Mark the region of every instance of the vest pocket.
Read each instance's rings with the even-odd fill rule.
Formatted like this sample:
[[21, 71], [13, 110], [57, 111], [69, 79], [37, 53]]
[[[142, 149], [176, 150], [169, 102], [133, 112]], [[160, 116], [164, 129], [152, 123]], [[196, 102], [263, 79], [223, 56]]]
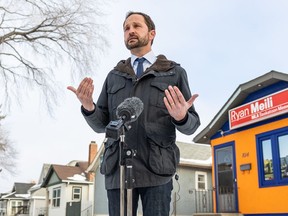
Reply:
[[100, 168], [100, 173], [106, 175], [108, 175], [114, 173], [117, 169], [119, 165], [119, 148], [118, 141], [113, 141], [115, 140], [108, 139], [106, 143], [105, 144], [105, 149], [103, 155], [103, 157]]
[[158, 125], [151, 126], [151, 123], [147, 132], [147, 141], [149, 145], [150, 149], [148, 163], [150, 170], [154, 173], [163, 176], [169, 176], [173, 175], [176, 171], [177, 166], [179, 162], [180, 156], [179, 149], [175, 143], [175, 129], [172, 130], [166, 127]]
[[168, 84], [163, 82], [151, 82], [151, 90], [150, 88], [151, 94], [150, 101], [151, 105], [165, 109], [166, 109], [165, 105], [163, 101], [163, 99], [165, 95], [165, 89], [169, 88], [168, 87]]
[[[119, 78], [119, 80], [115, 80], [115, 83], [111, 84], [107, 89], [108, 97], [108, 107], [112, 107], [113, 111], [115, 111], [118, 105], [126, 99], [128, 95], [126, 90], [125, 89], [126, 84], [124, 79], [123, 78]], [[114, 113], [115, 115], [115, 112]]]

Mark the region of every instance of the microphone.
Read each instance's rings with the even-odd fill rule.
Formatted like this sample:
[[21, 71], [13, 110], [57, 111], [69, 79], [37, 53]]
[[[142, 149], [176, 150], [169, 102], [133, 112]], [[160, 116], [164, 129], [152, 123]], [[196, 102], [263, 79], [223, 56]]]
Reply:
[[105, 129], [106, 133], [106, 138], [111, 138], [115, 140], [118, 140], [121, 134], [123, 134], [123, 127], [127, 130], [131, 129], [130, 128], [127, 124], [131, 122], [136, 121], [139, 116], [142, 112], [144, 108], [143, 102], [138, 98], [136, 97], [132, 97], [130, 98], [126, 98], [123, 102], [119, 104], [116, 110], [116, 113], [118, 120], [112, 121], [107, 125]]
[[139, 116], [142, 112], [144, 108], [143, 106], [143, 102], [137, 97], [132, 97], [130, 98], [126, 98], [123, 102], [119, 104], [116, 110], [116, 114], [118, 118], [123, 120], [125, 122], [131, 122], [136, 121]]

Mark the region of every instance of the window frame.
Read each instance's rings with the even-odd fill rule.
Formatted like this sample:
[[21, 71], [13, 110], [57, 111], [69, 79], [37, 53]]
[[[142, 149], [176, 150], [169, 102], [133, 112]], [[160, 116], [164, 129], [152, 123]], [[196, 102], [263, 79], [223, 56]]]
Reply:
[[[72, 200], [81, 200], [82, 198], [82, 187], [77, 186], [73, 186], [72, 189]], [[75, 189], [79, 189], [80, 191], [78, 194], [77, 192], [76, 194]], [[79, 198], [75, 198], [75, 195], [79, 195]]]
[[[61, 187], [55, 187], [57, 188], [53, 188], [52, 191], [52, 207], [57, 208], [61, 206], [61, 191]], [[54, 192], [56, 192], [55, 196], [54, 197]], [[60, 193], [58, 193], [59, 191]]]
[[[198, 190], [207, 190], [208, 186], [207, 183], [208, 185], [207, 176], [207, 172], [199, 171], [195, 171], [195, 189]], [[203, 175], [204, 177], [204, 182], [200, 182], [205, 184], [205, 188], [203, 189], [204, 188], [199, 188], [199, 184], [200, 180], [199, 182], [198, 179], [199, 175]]]
[[19, 208], [23, 206], [23, 201], [19, 200], [14, 200], [12, 201], [11, 202], [11, 209], [12, 207], [11, 213], [13, 214], [15, 214], [21, 209]]
[[[288, 127], [283, 127], [285, 128], [282, 128], [270, 131], [256, 135], [257, 158], [259, 178], [259, 187], [268, 187], [279, 186], [288, 185], [288, 178], [282, 178], [281, 166], [280, 149], [278, 139], [281, 136], [288, 135]], [[271, 144], [272, 161], [273, 175], [273, 179], [269, 180], [266, 180], [265, 178], [263, 151], [263, 147], [262, 142], [268, 140], [269, 140]]]

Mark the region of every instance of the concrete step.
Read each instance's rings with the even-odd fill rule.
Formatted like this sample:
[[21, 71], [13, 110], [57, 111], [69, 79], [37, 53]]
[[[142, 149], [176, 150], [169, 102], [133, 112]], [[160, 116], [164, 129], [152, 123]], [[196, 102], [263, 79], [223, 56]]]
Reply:
[[193, 216], [243, 216], [243, 214], [237, 213], [194, 213]]
[[193, 216], [221, 216], [221, 214], [219, 213], [194, 213]]

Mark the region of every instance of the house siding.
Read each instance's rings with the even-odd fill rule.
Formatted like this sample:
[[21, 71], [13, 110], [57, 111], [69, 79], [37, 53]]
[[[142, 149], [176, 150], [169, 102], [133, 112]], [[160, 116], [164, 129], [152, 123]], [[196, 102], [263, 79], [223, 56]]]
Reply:
[[[197, 200], [195, 199], [198, 199], [196, 194], [195, 194], [197, 190], [196, 187], [196, 181], [195, 177], [196, 172], [202, 172], [207, 174], [206, 185], [207, 183], [207, 189], [211, 189], [212, 187], [212, 176], [211, 169], [207, 169], [190, 167], [180, 166], [177, 171], [177, 175], [179, 176], [178, 182], [174, 177], [173, 181], [172, 202], [171, 200], [170, 214], [175, 215], [190, 216], [197, 212], [197, 208], [196, 206]], [[212, 204], [211, 202], [211, 206], [212, 208]]]
[[104, 177], [100, 172], [99, 166], [96, 171], [95, 180], [95, 184], [94, 203], [94, 216], [107, 215], [108, 215], [108, 205], [107, 194], [105, 188], [105, 184]]
[[[49, 201], [47, 202], [49, 203], [48, 210], [48, 215], [60, 215], [58, 216], [62, 215], [65, 216], [66, 214], [66, 201], [67, 203], [66, 197], [67, 193], [66, 188], [66, 184], [62, 183], [64, 184], [55, 185], [48, 188]], [[53, 189], [59, 188], [60, 186], [61, 190], [60, 201], [60, 206], [58, 207], [53, 207], [53, 201], [52, 203], [53, 193]]]
[[[255, 136], [262, 133], [284, 127], [287, 127], [287, 118], [281, 120], [275, 121], [255, 127], [251, 127], [248, 129], [212, 140], [211, 144], [214, 147], [222, 145], [224, 143], [235, 142], [235, 149], [236, 167], [238, 191], [239, 211], [244, 214], [254, 214], [275, 213], [288, 213], [287, 197], [288, 191], [288, 185], [282, 186], [261, 188], [259, 185], [259, 178], [257, 156], [256, 140]], [[240, 164], [248, 164], [251, 163], [251, 170], [247, 171], [240, 171]]]

